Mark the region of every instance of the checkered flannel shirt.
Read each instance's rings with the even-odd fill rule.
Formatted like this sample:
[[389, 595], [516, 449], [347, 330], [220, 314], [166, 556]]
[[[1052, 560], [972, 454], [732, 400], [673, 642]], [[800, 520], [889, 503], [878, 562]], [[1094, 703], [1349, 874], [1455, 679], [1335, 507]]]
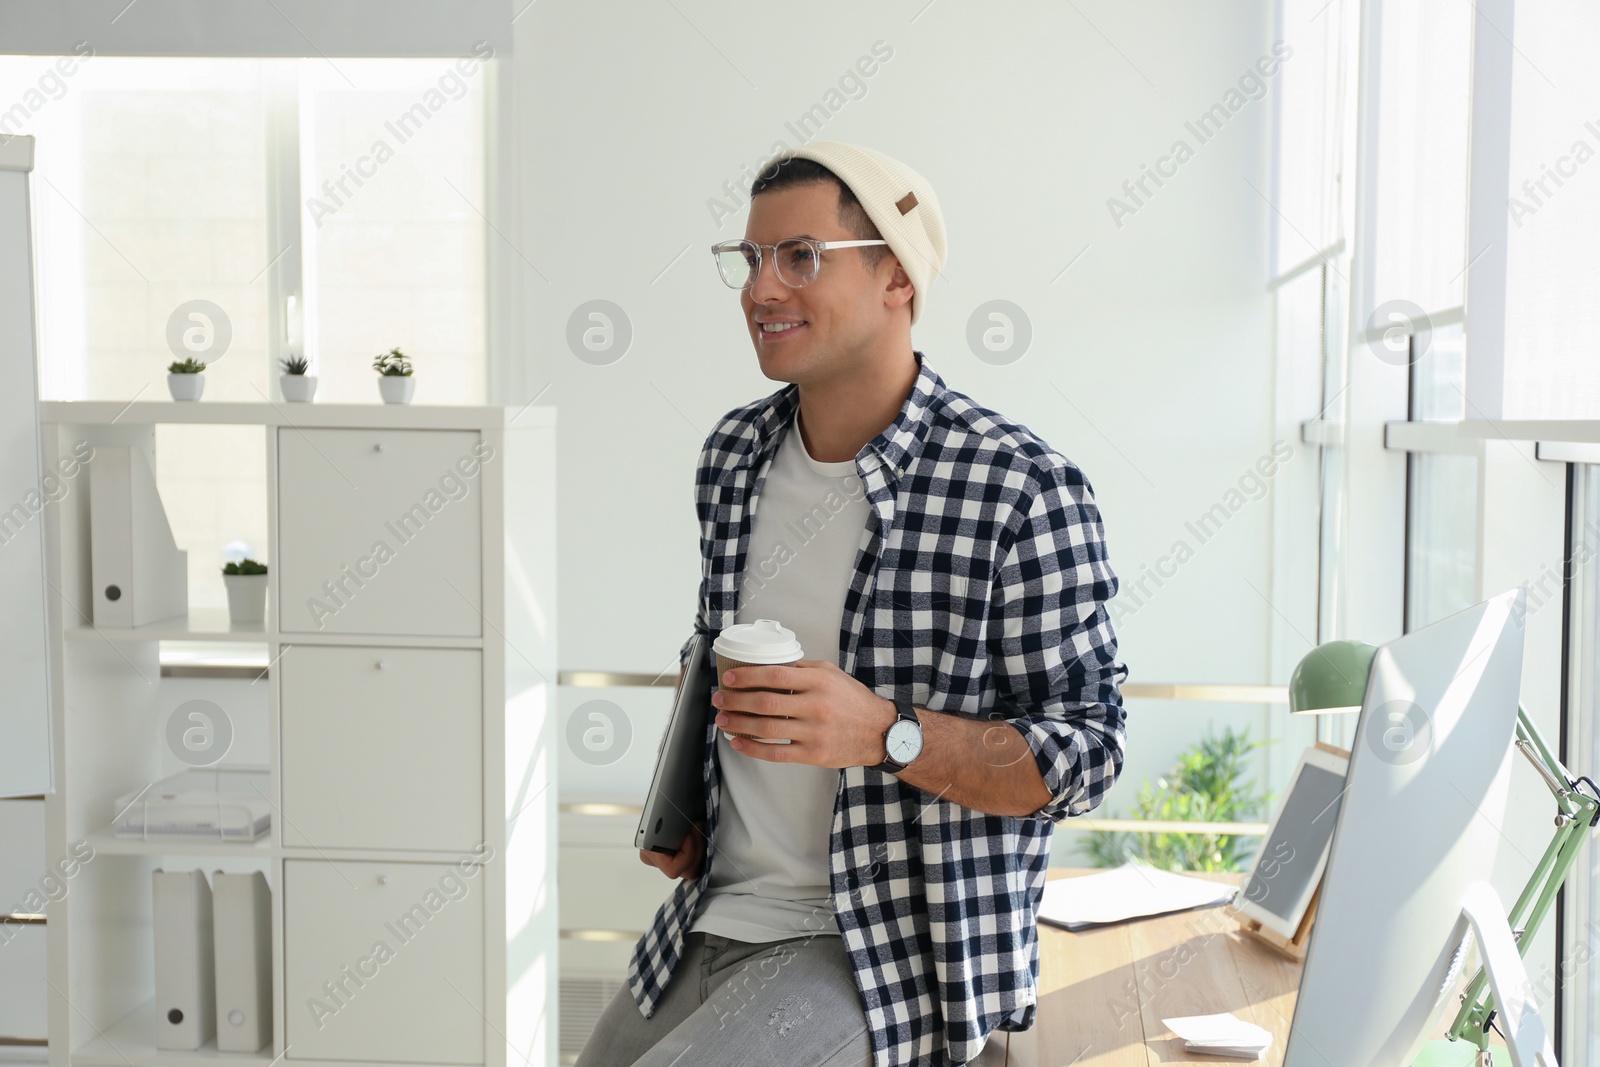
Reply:
[[[921, 709], [1006, 721], [1028, 744], [1052, 799], [1031, 816], [999, 816], [939, 798], [880, 770], [861, 766], [842, 768], [830, 834], [831, 885], [835, 914], [868, 1021], [876, 1067], [960, 1067], [976, 1057], [993, 1030], [1028, 1030], [1035, 1020], [1039, 963], [1036, 924], [1055, 822], [1094, 810], [1122, 768], [1126, 722], [1118, 686], [1125, 677], [1106, 605], [1117, 589], [1091, 487], [1080, 470], [1029, 431], [949, 388], [918, 351], [919, 374], [897, 418], [855, 458], [873, 512], [864, 529], [839, 629], [839, 664], [876, 695], [908, 698]], [[704, 444], [696, 477], [696, 507], [701, 526], [702, 574], [695, 630], [710, 637], [735, 620], [752, 521], [765, 475], [798, 406], [798, 387], [790, 386], [724, 416]], [[680, 880], [633, 951], [628, 986], [644, 1017], [651, 1016], [684, 952], [684, 941], [716, 861], [720, 784], [714, 721], [708, 716], [703, 760], [708, 851], [698, 878]]]

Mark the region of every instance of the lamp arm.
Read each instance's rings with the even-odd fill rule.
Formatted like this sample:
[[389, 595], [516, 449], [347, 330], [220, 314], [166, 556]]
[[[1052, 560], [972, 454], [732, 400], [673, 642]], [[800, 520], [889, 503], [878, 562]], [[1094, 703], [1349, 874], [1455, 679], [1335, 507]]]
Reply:
[[[1533, 765], [1552, 792], [1557, 802], [1556, 832], [1507, 918], [1519, 955], [1524, 956], [1575, 863], [1600, 810], [1600, 799], [1573, 788], [1573, 781], [1563, 764], [1553, 755], [1522, 706], [1518, 706], [1516, 746]], [[1486, 996], [1489, 977], [1481, 967], [1462, 995], [1462, 1006], [1447, 1034], [1452, 1039], [1471, 1039], [1481, 1050], [1488, 1047], [1488, 1032], [1495, 1010], [1493, 996]]]
[[1523, 705], [1518, 704], [1515, 743], [1559, 800], [1572, 790], [1572, 778], [1565, 767], [1549, 748]]

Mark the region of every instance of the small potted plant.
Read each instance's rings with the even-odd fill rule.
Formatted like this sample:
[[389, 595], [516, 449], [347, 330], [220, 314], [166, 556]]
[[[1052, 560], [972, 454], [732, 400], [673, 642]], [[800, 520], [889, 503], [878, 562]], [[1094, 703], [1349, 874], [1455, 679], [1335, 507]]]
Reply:
[[265, 603], [267, 592], [267, 566], [252, 559], [246, 558], [238, 562], [228, 562], [222, 570], [228, 597], [230, 620], [237, 623], [260, 623], [264, 621]]
[[393, 404], [410, 403], [414, 390], [413, 368], [410, 360], [402, 353], [400, 348], [394, 347], [389, 352], [378, 355], [373, 362], [373, 369], [379, 373], [378, 382], [383, 402]]
[[284, 373], [280, 377], [280, 387], [286, 401], [297, 402], [311, 402], [315, 394], [318, 378], [306, 373], [309, 366], [308, 360], [302, 356], [293, 356], [279, 361]]
[[169, 390], [174, 400], [187, 401], [198, 400], [203, 392], [204, 382], [202, 375], [208, 365], [189, 356], [181, 361], [173, 361], [168, 368], [168, 380]]

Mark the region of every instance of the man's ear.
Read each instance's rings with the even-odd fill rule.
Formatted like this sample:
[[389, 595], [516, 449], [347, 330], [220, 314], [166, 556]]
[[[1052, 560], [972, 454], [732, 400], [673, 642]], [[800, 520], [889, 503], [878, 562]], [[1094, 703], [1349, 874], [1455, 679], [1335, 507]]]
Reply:
[[892, 264], [891, 277], [884, 291], [885, 306], [892, 310], [910, 303], [915, 293], [915, 287], [897, 258], [890, 256], [887, 261]]

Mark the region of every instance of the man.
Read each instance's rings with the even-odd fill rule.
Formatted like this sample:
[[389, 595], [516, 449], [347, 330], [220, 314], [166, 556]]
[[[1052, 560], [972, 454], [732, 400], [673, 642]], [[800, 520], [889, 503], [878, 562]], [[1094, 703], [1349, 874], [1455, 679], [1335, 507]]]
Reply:
[[[897, 160], [857, 146], [819, 141], [774, 158], [754, 183], [746, 239], [714, 247], [724, 282], [737, 289], [762, 373], [789, 386], [723, 417], [704, 444], [695, 485], [703, 567], [695, 629], [707, 635], [762, 617], [783, 622], [810, 656], [793, 666], [740, 667], [721, 678], [706, 739], [705, 816], [674, 857], [641, 851], [641, 859], [680, 881], [633, 952], [627, 984], [603, 1014], [579, 1067], [758, 1065], [762, 1067], [958, 1067], [976, 1060], [992, 1032], [1029, 1029], [1037, 1007], [1037, 912], [1055, 822], [1093, 810], [1122, 768], [1125, 732], [1108, 602], [1116, 591], [1098, 511], [1083, 473], [1028, 430], [947, 387], [909, 337], [945, 255], [944, 221], [929, 183]], [[728, 739], [723, 732], [790, 742]]]

